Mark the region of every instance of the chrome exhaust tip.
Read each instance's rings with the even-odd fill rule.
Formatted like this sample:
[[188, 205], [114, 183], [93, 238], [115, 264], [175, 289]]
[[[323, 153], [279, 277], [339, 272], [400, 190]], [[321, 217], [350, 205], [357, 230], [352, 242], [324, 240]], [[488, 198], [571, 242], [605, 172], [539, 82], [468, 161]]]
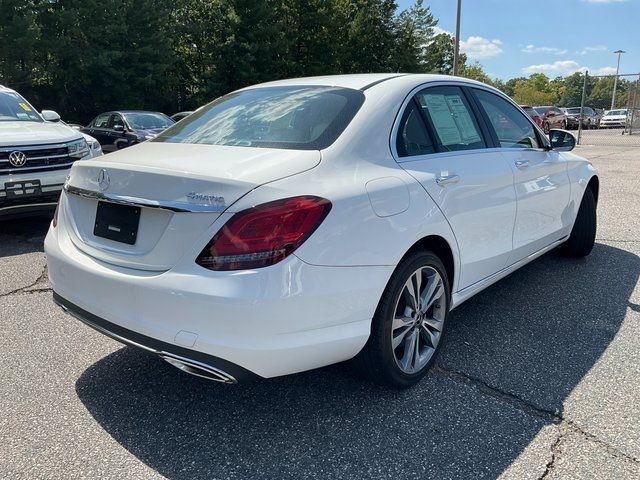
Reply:
[[177, 368], [189, 374], [209, 380], [229, 384], [236, 384], [237, 380], [232, 376], [214, 367], [192, 360], [181, 357], [166, 352], [162, 352], [158, 355], [168, 363]]

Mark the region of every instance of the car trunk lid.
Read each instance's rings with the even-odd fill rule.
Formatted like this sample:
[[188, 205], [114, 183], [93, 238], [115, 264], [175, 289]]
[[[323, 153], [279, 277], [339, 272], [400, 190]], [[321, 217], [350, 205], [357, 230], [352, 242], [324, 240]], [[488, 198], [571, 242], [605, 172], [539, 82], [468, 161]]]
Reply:
[[[68, 222], [71, 239], [77, 247], [93, 257], [120, 266], [147, 270], [164, 271], [176, 264], [186, 250], [191, 248], [219, 216], [241, 197], [262, 184], [313, 168], [320, 162], [320, 152], [314, 151], [284, 150], [229, 146], [195, 145], [147, 142], [101, 158], [77, 162], [72, 169], [66, 188], [65, 203], [65, 218]], [[96, 222], [99, 202], [126, 204], [139, 209], [135, 242], [131, 244], [106, 238]], [[117, 220], [106, 227], [119, 232], [122, 227]]]

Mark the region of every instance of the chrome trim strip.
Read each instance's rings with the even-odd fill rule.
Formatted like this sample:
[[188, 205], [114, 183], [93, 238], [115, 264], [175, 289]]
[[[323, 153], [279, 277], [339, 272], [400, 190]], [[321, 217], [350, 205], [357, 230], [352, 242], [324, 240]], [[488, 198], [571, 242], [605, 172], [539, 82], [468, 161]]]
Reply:
[[92, 199], [127, 205], [168, 210], [170, 211], [184, 213], [221, 213], [226, 210], [227, 206], [205, 205], [191, 204], [182, 202], [167, 200], [153, 200], [136, 197], [107, 193], [103, 193], [85, 189], [67, 184], [65, 184], [64, 189], [66, 193]]
[[63, 169], [66, 167], [71, 167], [74, 161], [70, 161], [72, 162], [47, 165], [43, 165], [27, 167], [16, 167], [8, 168], [0, 167], [0, 174], [11, 174], [15, 173], [28, 172], [34, 170], [42, 170], [43, 172], [54, 171], [57, 169]]
[[84, 137], [82, 137], [75, 140], [71, 140], [68, 142], [55, 144], [33, 145], [7, 146], [0, 147], [0, 152], [10, 152], [18, 150], [19, 151], [41, 150], [50, 149], [63, 148], [67, 147], [69, 143], [80, 140]]
[[[52, 159], [69, 157], [69, 156], [68, 152], [64, 154], [45, 156], [35, 157], [27, 156], [26, 160], [28, 165], [29, 160], [30, 161], [49, 159]], [[9, 163], [9, 159], [0, 159], [0, 163]]]

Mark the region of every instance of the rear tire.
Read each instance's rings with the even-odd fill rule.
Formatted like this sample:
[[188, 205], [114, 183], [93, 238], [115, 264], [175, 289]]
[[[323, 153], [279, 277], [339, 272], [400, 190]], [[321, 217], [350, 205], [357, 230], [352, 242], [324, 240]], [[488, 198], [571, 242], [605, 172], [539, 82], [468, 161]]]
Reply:
[[[398, 266], [392, 275], [383, 293], [373, 318], [369, 340], [363, 349], [354, 360], [357, 367], [376, 383], [397, 388], [407, 388], [416, 384], [427, 372], [434, 362], [441, 345], [448, 315], [451, 296], [449, 282], [445, 269], [440, 259], [430, 251], [417, 251], [406, 257]], [[417, 308], [413, 308], [417, 290]]]
[[574, 257], [582, 257], [587, 255], [592, 251], [595, 241], [597, 221], [596, 212], [596, 203], [594, 194], [591, 188], [587, 187], [583, 196], [574, 225], [569, 238], [564, 245], [564, 252], [567, 256]]

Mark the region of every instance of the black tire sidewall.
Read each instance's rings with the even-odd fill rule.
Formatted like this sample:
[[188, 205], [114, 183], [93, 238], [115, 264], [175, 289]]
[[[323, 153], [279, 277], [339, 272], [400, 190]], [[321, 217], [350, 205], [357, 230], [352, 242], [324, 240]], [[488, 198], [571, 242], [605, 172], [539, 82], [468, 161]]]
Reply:
[[[451, 302], [451, 291], [446, 270], [440, 259], [430, 251], [422, 251], [412, 254], [403, 260], [392, 276], [385, 290], [386, 294], [379, 305], [373, 320], [376, 324], [375, 334], [380, 337], [374, 340], [379, 343], [380, 365], [382, 380], [394, 387], [406, 388], [415, 384], [426, 374], [435, 361], [443, 341], [447, 324]], [[395, 312], [396, 302], [408, 278], [419, 268], [429, 266], [435, 269], [440, 275], [445, 285], [446, 301], [445, 319], [441, 336], [436, 350], [429, 361], [420, 371], [413, 374], [407, 374], [400, 369], [396, 362], [391, 343], [391, 333], [392, 323]]]

